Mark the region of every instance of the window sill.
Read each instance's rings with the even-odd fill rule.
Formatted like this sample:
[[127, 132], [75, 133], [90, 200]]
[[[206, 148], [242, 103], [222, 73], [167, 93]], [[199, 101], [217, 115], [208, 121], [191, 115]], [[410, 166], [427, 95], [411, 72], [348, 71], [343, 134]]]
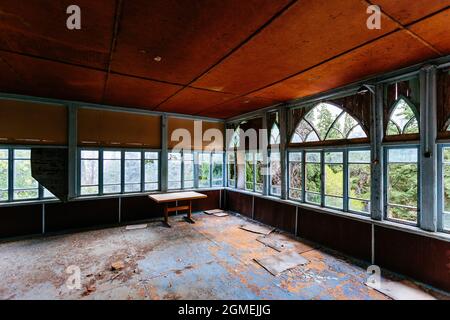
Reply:
[[[69, 200], [69, 202], [80, 201], [85, 201], [107, 199], [111, 199], [126, 198], [130, 197], [147, 196], [151, 194], [157, 194], [163, 192], [159, 191], [151, 191], [139, 193], [122, 193], [118, 194], [98, 195], [90, 195], [80, 196]], [[61, 201], [57, 199], [46, 199], [44, 200], [16, 201], [12, 202], [8, 202], [0, 203], [0, 207], [8, 207], [30, 205], [42, 204], [55, 203], [61, 203]], [[175, 190], [170, 190], [166, 192], [168, 193], [191, 191], [203, 192], [206, 191], [216, 191], [223, 190], [223, 187], [214, 187], [210, 188], [185, 189]]]
[[225, 189], [229, 191], [241, 193], [273, 201], [298, 207], [299, 208], [304, 208], [315, 212], [328, 214], [339, 217], [343, 217], [349, 219], [378, 226], [384, 227], [427, 237], [433, 238], [444, 241], [450, 242], [450, 234], [443, 232], [430, 232], [413, 225], [404, 224], [386, 220], [380, 221], [374, 220], [369, 216], [361, 214], [345, 212], [328, 208], [298, 202], [291, 200], [286, 200], [276, 197], [268, 195], [264, 195], [257, 193], [244, 190], [227, 187]]

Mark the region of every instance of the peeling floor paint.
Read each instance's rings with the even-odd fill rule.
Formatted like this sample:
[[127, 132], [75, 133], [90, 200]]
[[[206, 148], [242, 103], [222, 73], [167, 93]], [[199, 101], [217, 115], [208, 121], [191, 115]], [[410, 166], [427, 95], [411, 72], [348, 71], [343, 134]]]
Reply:
[[[277, 253], [277, 251], [255, 240], [261, 235], [248, 232], [238, 227], [244, 223], [255, 223], [238, 216], [218, 217], [201, 214], [195, 214], [196, 224], [187, 224], [179, 217], [171, 217], [171, 229], [163, 227], [160, 222], [151, 222], [146, 229], [127, 230], [123, 227], [18, 241], [0, 244], [0, 269], [2, 273], [0, 280], [0, 299], [341, 299], [388, 299], [384, 295], [364, 285], [367, 277], [364, 263], [352, 260], [308, 242], [275, 231], [274, 236], [283, 241], [311, 262], [307, 265], [294, 268], [274, 277], [252, 259]], [[69, 290], [65, 283], [70, 275], [65, 272], [70, 265], [79, 266], [81, 271], [81, 289]], [[124, 269], [111, 271], [111, 262], [123, 261]]]

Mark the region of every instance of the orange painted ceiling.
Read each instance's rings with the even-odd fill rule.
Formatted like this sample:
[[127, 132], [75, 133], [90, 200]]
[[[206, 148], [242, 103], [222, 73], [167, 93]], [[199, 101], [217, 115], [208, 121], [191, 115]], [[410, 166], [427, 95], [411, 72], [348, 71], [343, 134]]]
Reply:
[[[21, 0], [11, 1], [1, 0], [0, 5], [0, 92], [22, 94], [220, 118], [227, 118], [281, 102], [322, 92], [374, 75], [400, 68], [429, 59], [450, 54], [450, 0], [244, 0], [98, 0]], [[66, 7], [76, 3], [81, 9], [81, 30], [67, 30], [66, 25]], [[378, 4], [382, 10], [381, 30], [367, 30], [367, 7], [372, 4]]]

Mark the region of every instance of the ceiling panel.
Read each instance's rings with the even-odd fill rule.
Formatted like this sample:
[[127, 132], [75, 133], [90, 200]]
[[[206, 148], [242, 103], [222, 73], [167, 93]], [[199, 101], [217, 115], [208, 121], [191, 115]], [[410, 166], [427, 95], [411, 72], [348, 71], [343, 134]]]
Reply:
[[382, 10], [394, 18], [401, 23], [405, 25], [409, 24], [431, 14], [440, 10], [450, 5], [450, 0], [373, 0], [372, 3], [380, 6]]
[[203, 116], [221, 118], [225, 119], [230, 117], [262, 108], [271, 106], [276, 104], [280, 101], [258, 97], [247, 97], [243, 96], [245, 97], [240, 97], [208, 109], [204, 110], [197, 114]]
[[121, 106], [130, 106], [139, 107], [147, 109], [153, 109], [162, 102], [181, 89], [183, 88], [180, 86], [131, 77], [113, 74], [110, 74], [108, 78], [107, 87], [104, 99], [104, 103]]
[[24, 84], [21, 80], [20, 76], [4, 61], [0, 57], [0, 92], [3, 92], [20, 94], [24, 93]]
[[20, 76], [25, 84], [21, 84], [20, 89], [24, 94], [45, 97], [99, 103], [102, 95], [106, 73], [102, 72], [41, 59], [32, 58], [16, 54], [0, 52], [0, 57], [6, 61]]
[[202, 90], [191, 88], [185, 88], [174, 96], [169, 99], [157, 108], [158, 111], [163, 111], [179, 113], [190, 114], [196, 114], [206, 109], [222, 103], [235, 97], [234, 95], [216, 92]]
[[81, 30], [69, 30], [66, 26], [66, 19], [70, 16], [65, 12], [68, 6], [75, 3], [71, 0], [17, 0], [13, 1], [0, 1], [0, 49], [48, 58], [92, 67], [105, 69], [108, 62], [113, 29], [115, 9], [115, 0], [94, 1], [90, 0], [78, 0], [74, 2], [81, 8]]
[[316, 0], [312, 1], [299, 1], [254, 38], [224, 61], [194, 83], [192, 86], [211, 89], [220, 89], [225, 92], [244, 94], [294, 74], [382, 35], [396, 28], [396, 24], [387, 18], [382, 18], [383, 28], [379, 30], [368, 30], [366, 24], [368, 16], [366, 12], [367, 4], [359, 0]]
[[[124, 1], [122, 16], [116, 50], [113, 61], [112, 70], [119, 72], [170, 82], [186, 84], [204, 72], [266, 22], [289, 2], [289, 0], [231, 0], [227, 1], [219, 0], [192, 0], [188, 1], [166, 0], [135, 0], [133, 1]], [[154, 57], [160, 57], [161, 61], [155, 61]]]
[[366, 77], [408, 66], [418, 62], [436, 57], [436, 54], [430, 49], [418, 41], [406, 31], [399, 31], [388, 36], [324, 64], [275, 85], [254, 93], [257, 96], [282, 100], [289, 100], [297, 98], [304, 97], [336, 88], [357, 81]]
[[412, 31], [432, 45], [439, 50], [444, 54], [450, 54], [450, 9], [449, 9], [417, 23], [411, 26], [410, 29]]

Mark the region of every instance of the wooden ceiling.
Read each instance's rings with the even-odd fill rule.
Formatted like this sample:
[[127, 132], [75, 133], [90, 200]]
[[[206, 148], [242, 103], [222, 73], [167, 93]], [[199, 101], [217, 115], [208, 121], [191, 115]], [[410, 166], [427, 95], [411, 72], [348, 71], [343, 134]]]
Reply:
[[[426, 60], [450, 54], [450, 0], [413, 1], [409, 0], [201, 0], [98, 0], [17, 0], [0, 1], [0, 92], [15, 93], [104, 104], [222, 118], [226, 118], [289, 100], [307, 96], [348, 84], [366, 77], [393, 70]], [[81, 7], [81, 30], [67, 30], [66, 25], [66, 7], [75, 3]], [[382, 10], [382, 28], [378, 30], [367, 30], [367, 7], [371, 4], [380, 5]]]

